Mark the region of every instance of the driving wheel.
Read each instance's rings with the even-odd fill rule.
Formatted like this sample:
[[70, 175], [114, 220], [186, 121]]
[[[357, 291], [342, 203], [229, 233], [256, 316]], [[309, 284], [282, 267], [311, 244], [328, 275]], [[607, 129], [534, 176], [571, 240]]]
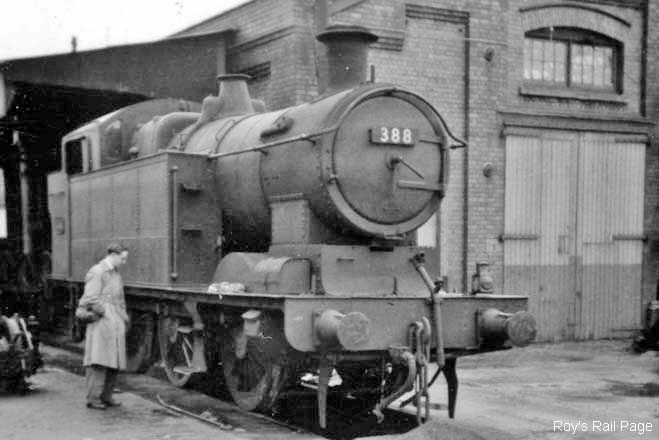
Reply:
[[178, 387], [182, 387], [186, 385], [195, 371], [193, 363], [193, 332], [191, 322], [187, 322], [185, 319], [173, 316], [160, 316], [158, 323], [158, 338], [162, 364], [169, 381], [174, 385]]
[[285, 382], [285, 369], [283, 365], [285, 341], [284, 334], [277, 331], [262, 332], [254, 336], [246, 336], [242, 326], [225, 330], [221, 348], [222, 365], [226, 386], [236, 404], [243, 409], [266, 411], [272, 408]]

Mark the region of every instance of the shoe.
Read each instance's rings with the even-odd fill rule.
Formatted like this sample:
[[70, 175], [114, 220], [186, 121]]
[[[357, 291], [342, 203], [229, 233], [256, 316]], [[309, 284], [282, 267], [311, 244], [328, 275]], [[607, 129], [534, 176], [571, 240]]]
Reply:
[[122, 405], [122, 403], [118, 401], [112, 399], [110, 400], [103, 401], [103, 404], [107, 406], [108, 407], [118, 407]]
[[100, 402], [89, 402], [85, 405], [90, 409], [104, 410], [107, 408], [107, 404]]

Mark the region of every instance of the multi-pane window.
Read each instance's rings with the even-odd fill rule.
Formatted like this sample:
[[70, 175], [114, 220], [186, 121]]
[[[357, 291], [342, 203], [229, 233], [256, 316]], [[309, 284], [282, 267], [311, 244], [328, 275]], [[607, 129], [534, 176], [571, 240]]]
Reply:
[[524, 78], [526, 79], [550, 82], [555, 83], [566, 83], [566, 65], [567, 43], [559, 41], [555, 41], [530, 38], [526, 38], [524, 50]]
[[526, 33], [524, 44], [524, 80], [538, 82], [567, 87], [608, 89], [614, 91], [619, 91], [618, 83], [622, 67], [619, 62], [621, 48], [615, 41], [600, 35], [576, 29], [566, 28], [545, 28]]
[[599, 87], [613, 87], [613, 47], [602, 47], [579, 44], [571, 44], [572, 55], [571, 62], [571, 83], [577, 85], [583, 84]]

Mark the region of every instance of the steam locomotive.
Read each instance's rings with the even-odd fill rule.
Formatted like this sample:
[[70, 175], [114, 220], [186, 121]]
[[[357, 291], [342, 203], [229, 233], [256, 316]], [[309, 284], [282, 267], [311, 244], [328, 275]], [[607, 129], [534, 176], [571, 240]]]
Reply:
[[[435, 361], [449, 383], [449, 413], [452, 418], [457, 390], [456, 360], [459, 355], [529, 343], [535, 337], [535, 320], [526, 312], [527, 298], [492, 294], [487, 278], [476, 279], [474, 293], [446, 294], [425, 268], [423, 249], [416, 245], [415, 233], [437, 210], [447, 188], [449, 149], [464, 145], [452, 135], [439, 113], [421, 96], [392, 85], [365, 82], [367, 45], [377, 37], [362, 27], [332, 26], [316, 37], [327, 46], [329, 69], [326, 92], [307, 103], [271, 112], [249, 95], [244, 74], [220, 75], [219, 95], [206, 98], [201, 104], [171, 100], [153, 100], [127, 107], [102, 117], [68, 134], [62, 141], [62, 170], [49, 176], [49, 204], [52, 228], [53, 267], [47, 291], [54, 302], [73, 302], [81, 295], [85, 272], [103, 253], [108, 241], [119, 241], [130, 250], [130, 264], [122, 271], [132, 323], [128, 346], [131, 369], [139, 370], [150, 362], [152, 352], [158, 351], [170, 382], [183, 387], [196, 373], [219, 374], [240, 408], [266, 411], [286, 396], [306, 390], [317, 395], [319, 425], [325, 427], [327, 395], [331, 392], [358, 398], [381, 421], [384, 407], [412, 389], [421, 420], [428, 417], [428, 367]], [[331, 376], [340, 376], [340, 384], [330, 383]]]

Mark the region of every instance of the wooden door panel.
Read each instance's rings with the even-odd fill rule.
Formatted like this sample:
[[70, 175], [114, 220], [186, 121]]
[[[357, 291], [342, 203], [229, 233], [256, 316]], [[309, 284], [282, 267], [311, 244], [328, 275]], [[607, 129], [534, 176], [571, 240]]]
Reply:
[[580, 313], [577, 338], [586, 339], [625, 336], [640, 326], [641, 275], [643, 216], [645, 145], [638, 143], [620, 142], [614, 135], [585, 133], [581, 138], [581, 150], [579, 170], [580, 201], [578, 215], [578, 251], [580, 265], [576, 268], [582, 275], [577, 291], [580, 296]]
[[504, 248], [504, 273], [506, 293], [529, 295], [529, 309], [538, 319], [538, 340], [551, 340], [570, 339], [573, 330], [575, 273], [573, 261], [575, 241], [574, 237], [575, 187], [576, 139], [573, 134], [562, 132], [540, 133], [535, 137], [511, 136], [506, 139], [506, 194]]

